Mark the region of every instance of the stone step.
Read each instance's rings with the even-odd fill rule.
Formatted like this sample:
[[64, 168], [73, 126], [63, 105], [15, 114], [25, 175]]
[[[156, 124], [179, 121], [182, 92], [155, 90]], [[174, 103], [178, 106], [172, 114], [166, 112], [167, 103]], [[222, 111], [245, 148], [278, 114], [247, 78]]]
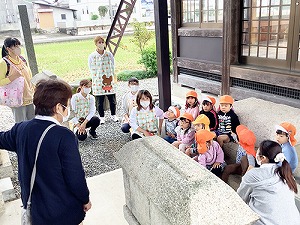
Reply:
[[4, 150], [0, 150], [0, 179], [8, 177], [12, 177], [14, 176], [13, 171], [12, 165], [10, 160], [8, 151]]
[[5, 207], [4, 209], [4, 202], [1, 191], [0, 194], [0, 215], [2, 215], [4, 211]]
[[4, 202], [11, 201], [16, 199], [15, 191], [11, 180], [10, 177], [6, 177], [8, 178], [4, 178], [0, 179], [0, 193], [2, 193], [2, 197]]

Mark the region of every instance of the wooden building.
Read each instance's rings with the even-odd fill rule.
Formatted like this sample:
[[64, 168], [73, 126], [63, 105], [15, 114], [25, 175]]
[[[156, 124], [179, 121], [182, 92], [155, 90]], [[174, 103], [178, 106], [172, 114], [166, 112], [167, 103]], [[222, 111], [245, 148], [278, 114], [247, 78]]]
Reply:
[[174, 81], [181, 85], [199, 89], [205, 92], [216, 94], [230, 94], [237, 100], [251, 97], [255, 97], [300, 108], [300, 5], [298, 0], [180, 0], [171, 0], [172, 37]]

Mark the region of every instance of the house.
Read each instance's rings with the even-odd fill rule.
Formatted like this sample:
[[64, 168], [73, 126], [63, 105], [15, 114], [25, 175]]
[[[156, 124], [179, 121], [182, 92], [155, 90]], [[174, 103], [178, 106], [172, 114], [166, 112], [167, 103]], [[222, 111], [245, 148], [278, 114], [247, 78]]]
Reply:
[[50, 31], [55, 30], [60, 28], [65, 29], [73, 29], [75, 25], [74, 22], [75, 22], [76, 14], [76, 10], [68, 8], [58, 6], [57, 4], [48, 4], [43, 1], [34, 1], [33, 4], [33, 11], [36, 23], [37, 23], [37, 28]]
[[294, 1], [271, 1], [267, 0], [255, 1], [246, 0], [242, 1], [226, 0], [223, 6], [223, 0], [171, 0], [172, 34], [173, 62], [174, 80], [181, 86], [186, 86], [215, 94], [230, 94], [237, 100], [251, 97], [255, 97], [300, 108], [300, 49], [299, 45], [300, 29], [299, 23], [300, 19], [299, 8]]

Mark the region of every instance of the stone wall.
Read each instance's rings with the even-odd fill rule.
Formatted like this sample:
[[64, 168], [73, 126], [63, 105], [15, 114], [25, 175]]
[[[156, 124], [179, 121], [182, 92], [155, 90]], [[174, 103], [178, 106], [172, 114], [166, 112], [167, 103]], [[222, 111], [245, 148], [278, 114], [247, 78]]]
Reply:
[[124, 207], [124, 214], [126, 219], [130, 225], [137, 224], [146, 225], [150, 224], [179, 225], [212, 224], [225, 224], [236, 225], [250, 224], [257, 220], [258, 216], [242, 201], [235, 191], [214, 175], [174, 147], [160, 138], [155, 136], [136, 140], [128, 143], [119, 151], [114, 154], [123, 169], [126, 203]]

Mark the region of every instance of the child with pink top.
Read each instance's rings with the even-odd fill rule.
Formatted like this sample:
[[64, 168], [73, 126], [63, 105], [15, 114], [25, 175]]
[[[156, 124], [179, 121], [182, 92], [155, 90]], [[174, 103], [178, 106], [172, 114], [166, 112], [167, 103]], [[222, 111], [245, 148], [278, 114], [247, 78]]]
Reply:
[[181, 116], [180, 117], [179, 126], [177, 126], [175, 130], [177, 134], [177, 141], [173, 142], [172, 145], [178, 148], [179, 148], [180, 151], [185, 152], [187, 147], [191, 146], [192, 145], [194, 141], [195, 131], [193, 127], [192, 126], [193, 116], [189, 113], [185, 113]]
[[199, 164], [205, 167], [217, 176], [220, 177], [225, 166], [226, 165], [224, 159], [224, 153], [218, 142], [212, 140], [215, 136], [215, 133], [204, 129], [200, 130], [196, 133], [195, 137], [197, 144], [197, 148], [199, 155], [194, 158]]
[[192, 91], [187, 92], [186, 97], [185, 112], [192, 114], [194, 120], [196, 119], [199, 114], [199, 106], [198, 97], [196, 92], [192, 90]]

